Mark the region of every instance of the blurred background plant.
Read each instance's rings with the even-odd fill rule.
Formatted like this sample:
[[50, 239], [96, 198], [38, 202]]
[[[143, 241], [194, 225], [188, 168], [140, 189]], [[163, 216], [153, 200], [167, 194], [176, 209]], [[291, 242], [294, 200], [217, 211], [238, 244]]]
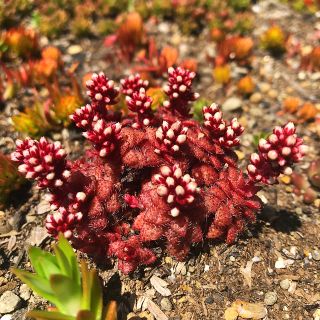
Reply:
[[260, 40], [262, 48], [263, 48], [273, 54], [276, 55], [283, 53], [286, 49], [286, 36], [284, 32], [281, 27], [277, 25], [272, 25], [274, 26], [269, 27], [262, 35]]
[[292, 174], [291, 180], [294, 186], [294, 193], [302, 197], [304, 202], [308, 204], [313, 204], [316, 199], [320, 197], [320, 160], [319, 158], [312, 161], [309, 166], [307, 170], [307, 175], [300, 173], [296, 172]]
[[86, 262], [82, 260], [79, 268], [76, 256], [68, 241], [60, 233], [58, 241], [54, 248], [55, 255], [35, 247], [29, 248], [29, 255], [30, 261], [35, 273], [13, 268], [11, 272], [15, 274], [19, 279], [27, 284], [32, 290], [43, 298], [49, 301], [55, 307], [51, 307], [46, 311], [34, 310], [29, 312], [28, 316], [38, 320], [53, 320], [117, 320], [117, 307], [115, 301], [111, 301], [107, 306], [103, 307], [103, 295], [101, 285], [96, 270], [89, 270]]
[[18, 190], [25, 181], [25, 180], [19, 173], [16, 164], [11, 161], [7, 156], [0, 152], [0, 208], [2, 208], [7, 202], [9, 195]]

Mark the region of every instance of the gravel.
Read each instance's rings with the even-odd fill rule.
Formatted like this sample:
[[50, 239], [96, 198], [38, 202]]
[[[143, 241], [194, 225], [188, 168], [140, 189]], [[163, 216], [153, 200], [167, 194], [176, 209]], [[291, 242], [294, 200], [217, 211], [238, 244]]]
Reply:
[[5, 314], [5, 313], [9, 313], [14, 311], [18, 308], [21, 301], [21, 300], [16, 294], [11, 291], [6, 291], [1, 295], [0, 300], [0, 313]]

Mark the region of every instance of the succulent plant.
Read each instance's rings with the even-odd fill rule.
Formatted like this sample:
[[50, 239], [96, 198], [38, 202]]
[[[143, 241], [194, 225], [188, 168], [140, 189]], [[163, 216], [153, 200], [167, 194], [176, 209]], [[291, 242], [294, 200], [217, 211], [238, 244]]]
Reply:
[[223, 65], [218, 65], [214, 67], [213, 71], [213, 75], [214, 79], [217, 83], [222, 84], [224, 85], [229, 83], [231, 79], [231, 73], [230, 66], [227, 64], [221, 64]]
[[81, 260], [81, 268], [79, 268], [76, 256], [72, 248], [66, 239], [60, 234], [58, 242], [54, 247], [54, 251], [55, 255], [35, 247], [29, 248], [29, 255], [31, 263], [35, 273], [28, 272], [23, 270], [15, 269], [10, 269], [18, 278], [24, 282], [36, 293], [54, 305], [54, 308], [50, 308], [50, 311], [45, 311], [35, 310], [28, 312], [28, 316], [38, 320], [48, 320], [52, 319], [67, 320], [117, 320], [116, 305], [114, 301], [104, 308], [102, 290], [97, 274], [95, 270], [89, 270], [86, 262]]
[[235, 36], [231, 36], [222, 41], [223, 42], [218, 43], [218, 55], [224, 59], [226, 61], [235, 59], [236, 60], [240, 61], [244, 61], [250, 57], [254, 44], [252, 38], [248, 37]]
[[255, 84], [251, 76], [245, 76], [239, 80], [237, 85], [239, 93], [243, 94], [244, 95], [248, 95], [252, 94], [255, 88]]
[[292, 178], [292, 182], [294, 186], [294, 191], [296, 195], [302, 196], [303, 201], [308, 204], [312, 204], [319, 196], [320, 182], [320, 158], [312, 161], [308, 167], [306, 175], [302, 173], [293, 173]]
[[6, 53], [11, 56], [14, 57], [29, 58], [37, 52], [39, 48], [38, 40], [37, 35], [33, 29], [27, 29], [23, 27], [19, 27], [17, 28], [12, 28], [4, 32], [3, 39], [4, 43], [8, 48]]
[[0, 152], [0, 208], [2, 208], [6, 203], [8, 196], [13, 192], [19, 189], [23, 182], [25, 181], [21, 174], [18, 171], [16, 164], [10, 160], [10, 158]]
[[284, 52], [286, 48], [285, 46], [286, 44], [286, 36], [283, 30], [278, 25], [274, 25], [270, 27], [269, 28], [269, 29], [264, 32], [261, 37], [261, 45], [264, 49], [268, 50], [272, 53], [275, 54], [279, 54]]
[[[136, 77], [121, 80], [122, 88], [118, 87], [102, 73], [92, 75], [92, 79], [87, 81], [87, 93], [92, 102], [76, 110], [71, 117], [77, 126], [84, 131], [83, 135], [93, 146], [85, 155], [74, 161], [67, 160], [66, 153], [59, 142], [52, 143], [43, 137], [38, 141], [30, 139], [18, 140], [16, 149], [11, 158], [20, 164], [18, 170], [29, 179], [36, 180], [39, 187], [49, 189], [48, 199], [54, 212], [47, 217], [46, 226], [49, 233], [56, 237], [60, 231], [79, 249], [99, 259], [114, 256], [118, 258], [118, 267], [125, 273], [133, 272], [139, 265], [152, 263], [157, 259], [152, 247], [153, 243], [165, 244], [168, 253], [181, 261], [186, 258], [192, 246], [207, 239], [224, 239], [229, 243], [234, 242], [250, 223], [254, 222], [261, 205], [256, 193], [260, 188], [260, 183], [269, 184], [276, 183], [280, 173], [290, 174], [292, 165], [300, 160], [306, 151], [301, 138], [297, 137], [293, 123], [289, 123], [282, 127], [276, 127], [268, 138], [260, 140], [258, 153], [252, 154], [246, 175], [238, 168], [236, 155], [232, 148], [240, 145], [240, 137], [244, 129], [235, 118], [230, 121], [225, 120], [219, 108], [215, 103], [203, 107], [204, 124], [192, 119], [191, 104], [200, 96], [191, 89], [195, 73], [178, 67], [168, 69], [168, 82], [164, 89], [167, 99], [153, 112], [151, 108], [152, 100], [146, 93], [147, 84]], [[128, 115], [122, 116], [113, 110], [121, 91], [127, 95]]]
[[115, 44], [118, 45], [121, 54], [124, 59], [128, 60], [132, 60], [136, 49], [141, 45], [143, 40], [144, 34], [144, 27], [142, 18], [139, 13], [135, 12], [129, 12], [131, 13], [124, 14], [118, 18], [120, 20], [118, 29], [115, 34], [107, 37], [104, 42], [105, 46], [108, 47]]

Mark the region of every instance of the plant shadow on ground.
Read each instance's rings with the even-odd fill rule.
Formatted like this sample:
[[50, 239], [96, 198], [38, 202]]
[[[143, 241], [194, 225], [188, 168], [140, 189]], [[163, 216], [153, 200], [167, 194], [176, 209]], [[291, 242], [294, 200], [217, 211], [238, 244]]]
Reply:
[[285, 210], [278, 210], [271, 206], [265, 205], [261, 212], [257, 218], [258, 218], [257, 222], [254, 226], [250, 228], [250, 233], [251, 231], [253, 237], [259, 237], [262, 231], [264, 226], [268, 225], [271, 228], [277, 232], [288, 234], [294, 231], [298, 231], [302, 225], [301, 221], [299, 217], [296, 213]]
[[[107, 284], [103, 289], [104, 293], [104, 301], [109, 301], [113, 300], [117, 302], [118, 320], [125, 320], [127, 319], [127, 315], [133, 310], [134, 303], [136, 298], [136, 295], [128, 292], [121, 294], [122, 283], [120, 277], [118, 273], [115, 273], [109, 280]], [[141, 318], [136, 318], [139, 319]]]

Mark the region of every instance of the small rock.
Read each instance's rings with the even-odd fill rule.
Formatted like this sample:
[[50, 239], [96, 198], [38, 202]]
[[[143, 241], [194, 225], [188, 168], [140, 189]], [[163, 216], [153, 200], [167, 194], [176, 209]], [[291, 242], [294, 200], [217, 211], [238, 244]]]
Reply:
[[205, 299], [205, 303], [208, 304], [213, 304], [214, 302], [214, 300], [212, 296], [209, 296]]
[[264, 303], [269, 306], [271, 306], [275, 304], [276, 302], [278, 297], [277, 296], [276, 292], [267, 292], [265, 295]]
[[51, 211], [50, 204], [45, 200], [44, 200], [40, 202], [37, 207], [37, 214], [42, 215], [40, 214], [44, 214]]
[[33, 245], [38, 246], [49, 237], [49, 233], [48, 235], [46, 228], [39, 226], [37, 226], [33, 229], [32, 229], [31, 233], [27, 241], [30, 245]]
[[320, 79], [320, 72], [314, 72], [316, 73], [312, 73], [310, 77], [312, 79], [310, 80], [317, 81]]
[[280, 258], [275, 262], [275, 268], [278, 269], [282, 269], [286, 268], [286, 265], [284, 259]]
[[298, 73], [298, 79], [301, 80], [301, 81], [306, 79], [306, 73], [302, 71]]
[[288, 291], [290, 294], [294, 294], [294, 293], [296, 290], [297, 286], [297, 282], [293, 281], [292, 281], [288, 290]]
[[21, 300], [17, 295], [10, 291], [6, 291], [1, 295], [0, 300], [0, 313], [5, 314], [5, 313], [9, 313], [15, 311], [18, 307], [20, 303]]
[[72, 45], [67, 49], [67, 53], [71, 55], [75, 55], [81, 53], [83, 50], [81, 46], [79, 45]]
[[0, 320], [12, 320], [13, 319], [11, 314], [7, 314], [3, 316], [0, 318]]
[[136, 318], [137, 317], [135, 313], [134, 312], [130, 312], [127, 316], [127, 320], [131, 320], [129, 319]]
[[161, 304], [161, 309], [164, 311], [171, 311], [172, 309], [172, 305], [169, 299], [167, 298], [163, 298], [161, 301], [160, 306]]
[[253, 103], [258, 104], [260, 101], [261, 103], [262, 97], [261, 93], [257, 92], [253, 93], [250, 97], [250, 101]]
[[312, 252], [312, 258], [316, 261], [320, 261], [320, 255], [319, 251], [315, 250]]
[[280, 282], [280, 287], [284, 290], [288, 290], [290, 286], [291, 282], [291, 280], [287, 279], [285, 279]]
[[162, 22], [158, 24], [158, 29], [160, 33], [168, 34], [170, 31], [170, 25], [166, 22]]
[[277, 90], [273, 89], [272, 88], [269, 92], [268, 90], [268, 96], [273, 99], [276, 99], [277, 98], [279, 94]]
[[139, 313], [139, 317], [138, 319], [154, 320], [154, 316], [148, 312], [146, 311]]
[[26, 284], [22, 284], [20, 287], [19, 292], [20, 297], [24, 300], [26, 301], [29, 300], [30, 296], [31, 296], [31, 292], [27, 285]]
[[187, 271], [186, 267], [184, 262], [178, 262], [177, 266], [176, 267], [175, 273], [177, 274], [186, 275]]
[[193, 266], [189, 266], [188, 271], [191, 273], [195, 272], [195, 267]]
[[236, 97], [230, 97], [223, 103], [222, 108], [223, 111], [230, 111], [237, 110], [237, 109], [241, 108], [242, 104], [242, 100]]
[[316, 320], [320, 320], [320, 309], [317, 309], [313, 314], [313, 319]]
[[259, 86], [261, 92], [264, 93], [268, 92], [271, 88], [271, 85], [268, 83], [261, 83]]
[[167, 282], [160, 278], [154, 275], [153, 275], [150, 280], [151, 285], [155, 288], [155, 290], [163, 296], [166, 297], [171, 295], [171, 291], [167, 288], [168, 284]]

